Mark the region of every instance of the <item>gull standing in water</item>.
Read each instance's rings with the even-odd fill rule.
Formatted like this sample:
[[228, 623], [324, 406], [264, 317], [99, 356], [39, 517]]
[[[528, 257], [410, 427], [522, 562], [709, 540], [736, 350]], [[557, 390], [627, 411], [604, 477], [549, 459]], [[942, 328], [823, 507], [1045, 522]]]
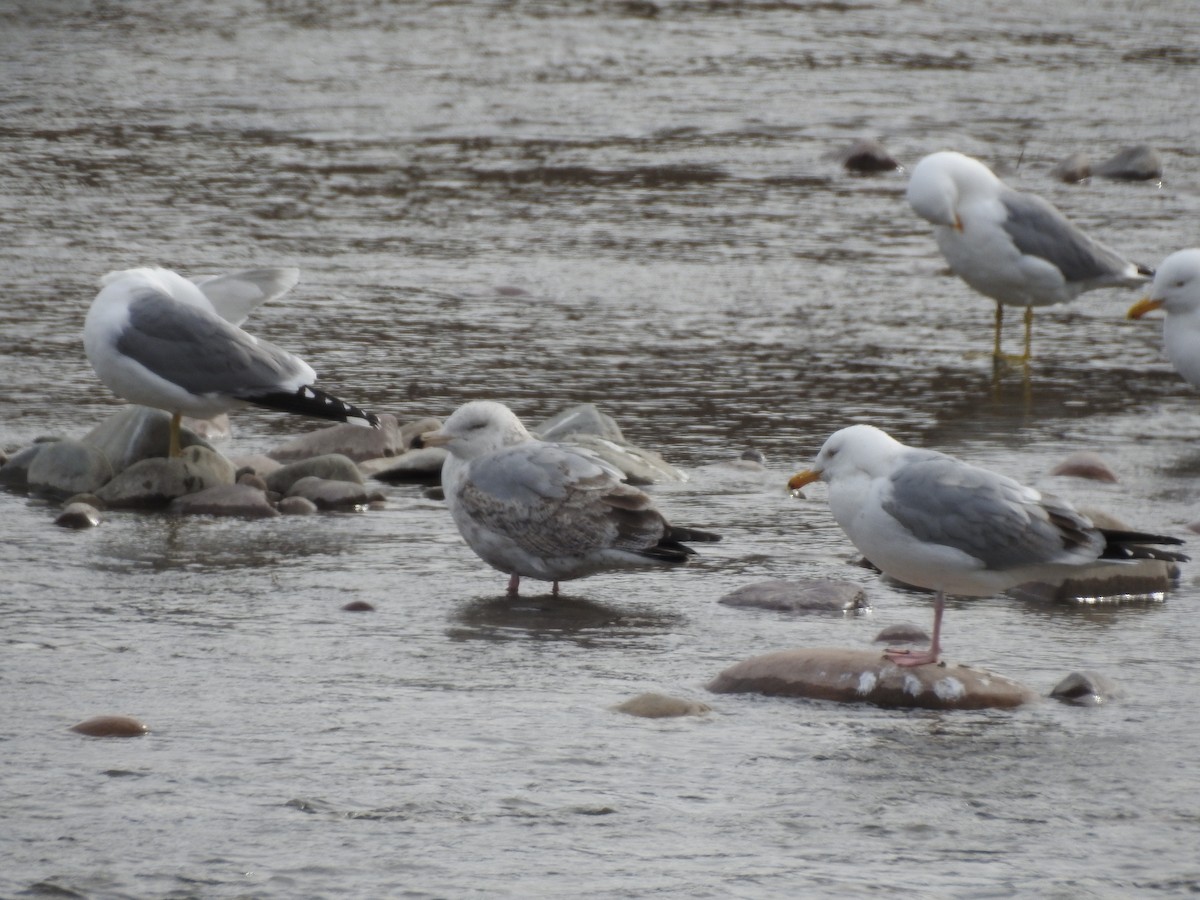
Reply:
[[1126, 314], [1132, 319], [1137, 319], [1154, 310], [1164, 309], [1166, 314], [1163, 325], [1164, 346], [1171, 363], [1183, 378], [1195, 387], [1200, 387], [1200, 247], [1173, 252], [1160, 264], [1147, 297], [1134, 304]]
[[951, 150], [926, 155], [913, 170], [907, 189], [907, 200], [914, 210], [933, 225], [938, 246], [952, 270], [977, 291], [996, 301], [994, 357], [1001, 360], [1001, 328], [1004, 305], [1025, 307], [1025, 347], [1021, 362], [1030, 361], [1033, 307], [1064, 303], [1089, 290], [1111, 287], [1135, 287], [1148, 281], [1154, 272], [1127, 259], [1081, 232], [1056, 208], [1041, 197], [1009, 188], [980, 161]]
[[645, 492], [622, 482], [622, 473], [597, 458], [567, 446], [535, 439], [508, 407], [493, 401], [470, 401], [454, 412], [439, 430], [422, 434], [424, 445], [445, 447], [449, 452], [441, 474], [445, 498], [456, 525], [468, 545], [485, 563], [510, 576], [507, 593], [517, 595], [521, 576], [553, 582], [553, 594], [559, 593], [559, 582], [608, 570], [683, 563], [696, 552], [684, 543], [718, 541], [719, 535], [670, 525]]
[[311, 366], [292, 354], [249, 334], [236, 325], [258, 304], [289, 289], [295, 282], [290, 269], [265, 269], [193, 282], [165, 268], [145, 267], [109, 273], [100, 280], [102, 286], [87, 315], [84, 330], [85, 353], [102, 382], [126, 401], [171, 412], [169, 456], [180, 455], [180, 421], [184, 414], [202, 419], [248, 405], [378, 428], [377, 417], [311, 386], [317, 377]]
[[935, 612], [930, 646], [926, 651], [888, 650], [884, 653], [901, 667], [938, 662], [945, 594], [981, 598], [1036, 580], [1059, 581], [1096, 561], [1148, 558], [1187, 560], [1182, 554], [1148, 548], [1145, 544], [1182, 544], [1172, 537], [1099, 528], [1065, 501], [1042, 493], [999, 474], [963, 462], [939, 452], [906, 446], [876, 427], [859, 424], [842, 429], [826, 439], [811, 468], [793, 476], [788, 485], [793, 491], [821, 478], [827, 483], [829, 504], [835, 520], [866, 559], [889, 576], [910, 585], [935, 591]]

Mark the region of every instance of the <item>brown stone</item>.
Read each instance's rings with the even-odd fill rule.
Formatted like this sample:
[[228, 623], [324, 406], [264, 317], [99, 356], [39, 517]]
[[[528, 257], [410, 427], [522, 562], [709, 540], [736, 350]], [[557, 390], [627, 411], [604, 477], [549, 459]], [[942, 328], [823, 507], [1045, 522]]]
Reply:
[[133, 717], [114, 715], [105, 715], [91, 718], [72, 726], [71, 730], [88, 736], [101, 737], [137, 737], [148, 733], [150, 729], [143, 723]]
[[638, 717], [653, 718], [664, 718], [703, 715], [711, 711], [711, 707], [701, 702], [651, 692], [641, 694], [613, 707], [615, 711]]
[[1083, 478], [1108, 483], [1117, 483], [1118, 479], [1115, 473], [1098, 453], [1091, 451], [1083, 450], [1072, 453], [1051, 471], [1051, 475]]

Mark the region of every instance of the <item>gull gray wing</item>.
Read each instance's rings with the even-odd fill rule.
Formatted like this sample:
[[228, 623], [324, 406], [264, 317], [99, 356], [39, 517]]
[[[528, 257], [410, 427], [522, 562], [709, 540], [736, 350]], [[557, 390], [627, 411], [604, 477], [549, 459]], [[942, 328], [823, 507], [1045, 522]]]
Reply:
[[1097, 558], [1105, 542], [1091, 522], [1062, 501], [1023, 486], [1013, 480], [940, 454], [931, 454], [898, 468], [889, 481], [889, 496], [884, 499], [883, 509], [921, 541], [952, 547], [980, 560], [987, 568], [998, 571], [1030, 565], [1078, 562]]
[[116, 339], [117, 350], [160, 377], [197, 395], [214, 394], [240, 398], [281, 391], [292, 391], [316, 378], [311, 368], [299, 358], [267, 342], [259, 341], [219, 317], [177, 301], [164, 293], [151, 289], [137, 291], [128, 308], [129, 322]]
[[193, 280], [220, 316], [235, 325], [241, 325], [254, 309], [285, 294], [298, 283], [300, 274], [299, 269], [290, 267], [268, 267], [194, 279]]
[[533, 440], [472, 461], [457, 497], [464, 513], [481, 526], [505, 535], [528, 552], [551, 556], [579, 555], [609, 549], [642, 552], [657, 544], [666, 530], [666, 524], [645, 493], [621, 482], [612, 468], [558, 445]]
[[1134, 286], [1147, 279], [1132, 274], [1133, 265], [1115, 252], [1087, 236], [1066, 219], [1054, 206], [1039, 196], [1006, 189], [1000, 198], [1007, 214], [1002, 225], [1020, 252], [1045, 260], [1058, 268], [1068, 283], [1098, 282]]

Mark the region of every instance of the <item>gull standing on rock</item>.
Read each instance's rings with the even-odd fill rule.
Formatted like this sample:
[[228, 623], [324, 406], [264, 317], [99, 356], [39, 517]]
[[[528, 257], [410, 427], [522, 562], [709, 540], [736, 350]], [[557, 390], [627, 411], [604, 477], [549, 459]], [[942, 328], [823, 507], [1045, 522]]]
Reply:
[[164, 268], [146, 267], [108, 273], [100, 281], [102, 287], [86, 317], [84, 332], [85, 353], [99, 377], [115, 394], [132, 403], [163, 409], [171, 414], [169, 456], [180, 455], [180, 422], [183, 414], [204, 419], [248, 405], [378, 428], [377, 417], [313, 387], [316, 372], [303, 360], [242, 330], [238, 325], [258, 303], [287, 291], [295, 282], [295, 269], [264, 269], [215, 278], [196, 283]]
[[471, 401], [449, 416], [440, 430], [422, 434], [424, 445], [445, 447], [449, 452], [441, 474], [445, 499], [459, 531], [472, 550], [489, 565], [510, 576], [507, 593], [517, 595], [521, 576], [553, 582], [553, 594], [559, 592], [559, 582], [608, 570], [683, 563], [696, 552], [684, 543], [718, 541], [719, 535], [670, 525], [645, 492], [622, 482], [622, 473], [595, 457], [570, 447], [533, 438], [510, 408], [494, 401]]
[[826, 440], [811, 468], [793, 476], [788, 485], [793, 491], [821, 478], [828, 484], [829, 505], [836, 521], [865, 558], [887, 575], [907, 584], [936, 591], [932, 638], [927, 651], [888, 650], [884, 653], [901, 667], [938, 662], [945, 594], [983, 598], [1032, 581], [1059, 581], [1096, 561], [1150, 558], [1186, 561], [1182, 554], [1148, 548], [1144, 544], [1182, 544], [1172, 537], [1099, 528], [1065, 501], [1042, 493], [999, 474], [963, 462], [939, 452], [906, 446], [876, 427], [860, 424], [841, 429]]
[[1138, 319], [1156, 309], [1164, 309], [1166, 314], [1163, 325], [1164, 345], [1169, 359], [1181, 376], [1195, 387], [1200, 387], [1200, 247], [1173, 252], [1160, 264], [1147, 297], [1134, 304], [1127, 313], [1129, 318]]
[[907, 188], [907, 200], [914, 210], [933, 225], [937, 244], [952, 270], [977, 291], [996, 301], [994, 357], [1001, 360], [1001, 328], [1004, 305], [1025, 306], [1025, 350], [1020, 362], [1030, 361], [1033, 307], [1064, 303], [1089, 290], [1111, 287], [1135, 287], [1148, 281], [1154, 272], [1132, 262], [1082, 232], [1043, 197], [1010, 189], [980, 161], [951, 150], [929, 154], [915, 166]]

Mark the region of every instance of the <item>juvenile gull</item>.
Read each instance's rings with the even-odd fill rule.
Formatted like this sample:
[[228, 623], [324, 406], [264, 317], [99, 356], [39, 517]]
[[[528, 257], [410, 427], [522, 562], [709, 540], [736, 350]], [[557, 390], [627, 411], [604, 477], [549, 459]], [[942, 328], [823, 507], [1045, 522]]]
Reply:
[[938, 661], [945, 594], [985, 597], [1034, 580], [1058, 581], [1094, 561], [1151, 558], [1186, 560], [1181, 554], [1151, 549], [1143, 544], [1182, 544], [1179, 539], [1159, 535], [1100, 529], [1067, 502], [938, 452], [906, 446], [872, 425], [853, 425], [828, 437], [811, 468], [792, 477], [788, 486], [796, 490], [818, 479], [827, 482], [830, 508], [838, 524], [867, 559], [886, 574], [905, 583], [935, 591], [935, 613], [930, 647], [925, 651], [889, 649], [883, 652], [900, 666], [914, 666]]
[[262, 278], [230, 276], [196, 284], [167, 269], [147, 267], [109, 273], [100, 280], [102, 288], [91, 305], [84, 325], [85, 353], [100, 379], [116, 394], [129, 402], [166, 410], [172, 414], [169, 454], [178, 457], [181, 415], [207, 418], [247, 405], [378, 427], [377, 417], [311, 386], [317, 375], [305, 361], [240, 329], [237, 325], [258, 303], [284, 292], [294, 283], [289, 270], [256, 270]]
[[493, 401], [471, 401], [454, 412], [439, 430], [421, 435], [424, 445], [445, 447], [449, 452], [441, 474], [445, 499], [459, 531], [472, 550], [489, 565], [510, 576], [507, 592], [516, 595], [522, 576], [553, 582], [553, 594], [559, 592], [559, 582], [607, 570], [683, 563], [696, 552], [684, 543], [718, 541], [719, 535], [670, 525], [645, 492], [621, 481], [622, 473], [596, 457], [561, 444], [536, 440], [508, 407]]
[[907, 189], [907, 201], [919, 215], [933, 224], [936, 241], [951, 269], [977, 291], [996, 301], [994, 356], [1001, 359], [1001, 326], [1004, 305], [1025, 306], [1025, 351], [1020, 360], [1028, 362], [1031, 351], [1032, 308], [1068, 302], [1084, 292], [1105, 287], [1134, 287], [1148, 281], [1153, 273], [1084, 234], [1043, 197], [1010, 189], [980, 161], [953, 151], [942, 151], [924, 157], [914, 169]]
[[1164, 345], [1169, 359], [1181, 376], [1193, 386], [1200, 387], [1200, 247], [1173, 252], [1160, 264], [1147, 297], [1134, 304], [1128, 312], [1128, 318], [1137, 319], [1156, 309], [1164, 309], [1166, 314], [1163, 325]]

